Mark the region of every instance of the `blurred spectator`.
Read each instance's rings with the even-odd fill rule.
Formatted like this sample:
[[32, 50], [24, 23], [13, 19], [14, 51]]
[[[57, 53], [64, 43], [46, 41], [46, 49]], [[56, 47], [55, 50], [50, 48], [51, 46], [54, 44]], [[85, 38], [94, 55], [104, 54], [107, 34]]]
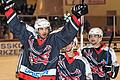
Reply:
[[86, 19], [84, 19], [84, 31], [88, 32], [91, 27], [91, 26], [88, 20]]
[[0, 22], [0, 39], [3, 39], [4, 33], [4, 27]]
[[28, 9], [27, 7], [28, 11], [29, 16], [30, 15], [33, 15], [35, 9], [33, 5], [28, 5]]
[[116, 36], [120, 36], [120, 31], [118, 30], [115, 34]]
[[13, 35], [8, 28], [8, 27], [5, 26], [7, 25], [0, 23], [0, 39], [13, 39]]
[[112, 32], [113, 31], [109, 28], [107, 28], [106, 30], [105, 28], [104, 36], [111, 36]]
[[15, 6], [15, 8], [16, 12], [20, 15], [33, 15], [34, 11], [36, 7], [36, 4], [32, 5], [25, 3], [23, 3], [23, 4]]

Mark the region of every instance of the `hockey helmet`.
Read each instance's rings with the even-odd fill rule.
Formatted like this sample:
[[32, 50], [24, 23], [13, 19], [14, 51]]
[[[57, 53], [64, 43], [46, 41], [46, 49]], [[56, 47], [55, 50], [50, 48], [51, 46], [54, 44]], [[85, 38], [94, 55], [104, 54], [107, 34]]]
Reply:
[[49, 27], [49, 28], [51, 32], [51, 29], [50, 22], [44, 18], [40, 19], [38, 19], [35, 21], [35, 25], [34, 26], [37, 31], [39, 28], [44, 28]]
[[91, 30], [90, 28], [89, 35], [101, 35], [99, 36], [103, 37], [103, 33], [102, 29], [98, 28], [92, 28]]

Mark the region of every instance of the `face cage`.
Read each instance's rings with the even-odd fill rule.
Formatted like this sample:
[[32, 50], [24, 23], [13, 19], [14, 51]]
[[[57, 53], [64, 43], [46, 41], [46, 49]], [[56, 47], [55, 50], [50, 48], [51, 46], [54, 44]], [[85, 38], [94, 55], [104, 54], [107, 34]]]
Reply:
[[103, 37], [101, 35], [97, 34], [91, 34], [87, 36], [89, 37], [87, 38], [92, 38], [93, 37], [98, 38]]
[[[100, 43], [102, 40], [102, 39], [100, 39], [101, 37], [102, 38], [102, 36], [98, 34], [97, 35], [95, 34], [91, 34], [94, 35], [98, 36], [96, 37], [99, 38], [99, 39], [97, 42], [96, 45]], [[90, 35], [88, 35], [88, 40], [91, 38], [89, 37]], [[94, 36], [90, 37], [92, 38]]]

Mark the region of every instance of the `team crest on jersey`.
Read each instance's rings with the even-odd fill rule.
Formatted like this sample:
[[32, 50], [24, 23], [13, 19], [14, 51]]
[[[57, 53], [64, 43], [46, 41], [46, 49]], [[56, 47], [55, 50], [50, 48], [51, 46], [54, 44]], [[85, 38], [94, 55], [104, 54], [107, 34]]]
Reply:
[[37, 55], [36, 57], [35, 53], [31, 52], [30, 53], [29, 59], [31, 64], [35, 63], [33, 64], [44, 63], [42, 64], [47, 65], [49, 56], [50, 56], [51, 48], [50, 44], [49, 46], [48, 44], [45, 49], [44, 48], [43, 52], [41, 52], [39, 56]]
[[34, 39], [31, 39], [31, 36], [30, 39], [28, 41], [30, 46], [29, 51], [30, 51], [29, 60], [31, 64], [35, 64], [44, 63], [42, 64], [47, 65], [50, 54], [52, 47], [50, 45], [46, 45], [46, 46], [42, 51], [38, 51], [34, 48], [33, 43], [34, 45]]
[[82, 75], [81, 70], [77, 69], [76, 69], [72, 72], [70, 72], [67, 68], [65, 64], [65, 60], [64, 62], [65, 58], [61, 59], [60, 55], [59, 58], [57, 69], [59, 73], [59, 79], [62, 80], [80, 80], [80, 76]]
[[35, 52], [33, 55], [33, 52], [30, 52], [30, 54], [29, 59], [31, 64], [35, 63], [33, 64], [44, 63], [42, 64], [47, 65], [49, 56], [50, 56], [51, 48], [50, 44], [49, 46], [48, 44], [45, 49], [43, 51], [39, 56], [37, 55], [36, 57]]
[[[90, 61], [92, 61], [90, 63], [91, 69], [93, 74], [96, 74], [100, 77], [104, 77], [105, 76], [105, 72], [103, 71], [103, 67], [102, 66], [106, 64], [105, 60], [104, 59], [100, 62], [97, 62], [96, 59], [95, 59], [92, 57], [93, 51], [92, 52], [89, 48], [88, 52], [87, 50], [84, 50], [85, 57]], [[94, 63], [94, 64], [93, 65], [93, 63]], [[99, 66], [96, 66], [97, 65]]]

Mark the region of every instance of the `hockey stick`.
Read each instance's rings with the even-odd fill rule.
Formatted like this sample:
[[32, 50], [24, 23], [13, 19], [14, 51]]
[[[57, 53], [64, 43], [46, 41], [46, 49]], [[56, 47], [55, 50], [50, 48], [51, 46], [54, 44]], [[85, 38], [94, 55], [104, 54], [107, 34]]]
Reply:
[[[80, 48], [82, 51], [83, 47], [83, 36], [84, 24], [84, 16], [85, 15], [81, 16], [81, 25], [82, 23], [80, 35], [81, 36], [80, 43]], [[84, 4], [84, 0], [82, 0], [82, 4]]]
[[[106, 54], [107, 54], [106, 58], [107, 56], [106, 62], [106, 66], [108, 64], [109, 60], [109, 52], [111, 44], [113, 39], [114, 34], [113, 31], [109, 40], [108, 46], [108, 50]], [[104, 74], [107, 76], [107, 73]], [[106, 76], [105, 79], [106, 80]]]
[[109, 40], [108, 48], [107, 55], [106, 64], [108, 64], [109, 60], [109, 52], [111, 44], [113, 39], [114, 34], [113, 31]]

